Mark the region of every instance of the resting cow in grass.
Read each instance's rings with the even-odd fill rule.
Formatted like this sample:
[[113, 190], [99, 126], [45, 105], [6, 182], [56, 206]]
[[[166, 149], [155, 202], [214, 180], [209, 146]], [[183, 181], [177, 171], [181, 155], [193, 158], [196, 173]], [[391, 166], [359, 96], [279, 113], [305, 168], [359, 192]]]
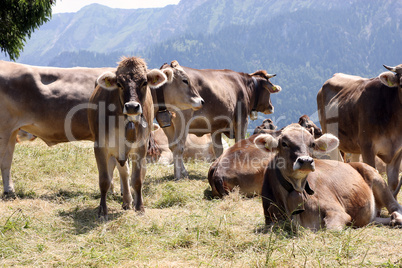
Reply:
[[[259, 135], [253, 135], [247, 139], [241, 140], [226, 150], [211, 166], [208, 173], [208, 179], [212, 189], [213, 196], [218, 197], [222, 197], [227, 194], [235, 187], [239, 187], [240, 192], [248, 196], [252, 196], [261, 194], [261, 189], [263, 184], [266, 167], [276, 154], [265, 150], [261, 150], [254, 144], [255, 138]], [[307, 115], [302, 115], [299, 120], [299, 124], [308, 130], [312, 134], [314, 134], [316, 138], [322, 135], [320, 130], [310, 119]], [[275, 132], [272, 121], [264, 120], [263, 124], [256, 128], [255, 132], [275, 135], [279, 135], [283, 128]]]
[[[107, 72], [101, 75], [97, 81], [98, 85], [90, 99], [88, 117], [90, 128], [95, 138], [95, 145], [94, 150], [99, 173], [99, 181], [101, 196], [99, 216], [107, 217], [106, 195], [111, 185], [113, 172], [117, 160], [120, 165], [120, 174], [123, 191], [123, 209], [130, 209], [133, 203], [136, 211], [144, 211], [142, 196], [142, 184], [146, 171], [146, 156], [154, 115], [153, 102], [150, 87], [156, 88], [167, 82], [167, 76], [160, 70], [148, 70], [144, 61], [139, 58], [132, 57], [122, 59], [115, 72]], [[132, 160], [132, 167], [131, 184], [134, 189], [134, 203], [130, 189], [129, 176], [127, 160], [130, 156]]]
[[[316, 140], [305, 128], [297, 124], [292, 124], [284, 129], [277, 137], [269, 134], [262, 134], [255, 139], [255, 144], [263, 150], [276, 153], [275, 157], [268, 165], [265, 175], [262, 191], [262, 199], [266, 225], [276, 220], [290, 217], [302, 226], [315, 230], [322, 228], [334, 229], [338, 230], [348, 226], [362, 227], [372, 222], [384, 224], [402, 224], [402, 208], [397, 202], [382, 178], [375, 169], [364, 163], [346, 163], [330, 160], [312, 159], [312, 153], [323, 153], [335, 149], [339, 143], [338, 139], [330, 134], [325, 134]], [[378, 218], [377, 213], [382, 207], [386, 207], [390, 214], [391, 218]]]

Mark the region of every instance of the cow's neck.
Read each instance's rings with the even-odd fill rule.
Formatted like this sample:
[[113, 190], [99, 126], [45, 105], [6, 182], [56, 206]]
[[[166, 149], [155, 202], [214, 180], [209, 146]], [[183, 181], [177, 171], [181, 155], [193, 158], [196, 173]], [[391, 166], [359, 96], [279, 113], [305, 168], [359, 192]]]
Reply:
[[[254, 100], [253, 106], [251, 112], [257, 112], [257, 108], [259, 96], [260, 93], [257, 79], [254, 77], [252, 77], [253, 84], [254, 88], [254, 90], [251, 90], [251, 94], [251, 98], [249, 99], [254, 99]], [[252, 95], [254, 95], [254, 98], [253, 97]], [[252, 94], [253, 93], [254, 91], [254, 94]]]
[[[282, 173], [282, 172], [278, 167], [278, 163], [276, 160], [276, 165], [275, 169], [276, 175], [278, 181], [285, 190], [289, 193], [295, 190], [292, 184], [285, 178], [289, 178], [287, 176]], [[306, 181], [304, 189], [307, 194], [312, 195], [314, 194], [314, 191], [311, 189], [309, 184], [307, 180]]]

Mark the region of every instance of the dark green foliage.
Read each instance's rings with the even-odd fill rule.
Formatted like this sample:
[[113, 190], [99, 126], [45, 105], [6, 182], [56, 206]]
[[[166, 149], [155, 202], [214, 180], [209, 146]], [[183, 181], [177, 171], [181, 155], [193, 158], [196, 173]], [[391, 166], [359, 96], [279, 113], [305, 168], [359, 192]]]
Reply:
[[16, 60], [19, 56], [27, 37], [30, 38], [33, 31], [45, 22], [47, 22], [51, 17], [51, 15], [53, 0], [2, 0], [0, 4], [0, 51], [8, 54], [11, 60]]

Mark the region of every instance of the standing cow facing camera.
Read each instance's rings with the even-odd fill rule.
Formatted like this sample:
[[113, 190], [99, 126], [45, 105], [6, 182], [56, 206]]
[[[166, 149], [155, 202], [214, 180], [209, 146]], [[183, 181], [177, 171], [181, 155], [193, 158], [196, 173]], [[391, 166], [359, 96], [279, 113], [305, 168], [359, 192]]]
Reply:
[[[364, 163], [346, 163], [330, 160], [312, 159], [312, 153], [324, 153], [335, 149], [339, 143], [338, 139], [330, 134], [325, 134], [316, 140], [306, 129], [297, 124], [292, 124], [284, 129], [278, 137], [274, 137], [268, 134], [261, 134], [254, 142], [263, 150], [276, 151], [276, 155], [267, 168], [262, 189], [262, 198], [264, 213], [267, 225], [278, 219], [282, 219], [290, 217], [303, 227], [315, 230], [325, 227], [338, 230], [348, 226], [362, 227], [372, 222], [384, 224], [402, 224], [402, 208], [397, 202], [382, 178], [375, 169]], [[390, 214], [390, 218], [377, 218], [377, 213], [382, 207], [386, 207]]]
[[[107, 218], [106, 194], [111, 186], [113, 176], [113, 172], [117, 159], [123, 191], [123, 209], [130, 209], [133, 203], [136, 211], [144, 212], [142, 197], [142, 184], [146, 171], [146, 155], [154, 114], [153, 102], [150, 88], [157, 88], [167, 82], [167, 76], [160, 70], [147, 70], [146, 63], [140, 58], [133, 57], [122, 59], [115, 72], [107, 72], [101, 75], [97, 80], [98, 85], [92, 95], [89, 102], [88, 117], [90, 128], [95, 138], [94, 150], [99, 174], [99, 183], [101, 194], [99, 217]], [[134, 189], [134, 202], [131, 195], [127, 160], [129, 156], [133, 161], [132, 167], [131, 184]]]

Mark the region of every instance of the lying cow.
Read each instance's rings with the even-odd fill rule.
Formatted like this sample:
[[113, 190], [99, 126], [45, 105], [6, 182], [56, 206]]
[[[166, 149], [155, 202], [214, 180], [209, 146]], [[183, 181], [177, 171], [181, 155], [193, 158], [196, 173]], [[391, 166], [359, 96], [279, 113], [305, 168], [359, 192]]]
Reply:
[[[166, 83], [168, 77], [161, 71], [156, 69], [148, 71], [145, 62], [139, 58], [132, 57], [122, 59], [115, 72], [107, 72], [101, 75], [97, 80], [98, 85], [91, 97], [89, 102], [88, 117], [89, 124], [92, 134], [95, 138], [95, 145], [94, 150], [99, 173], [99, 181], [101, 196], [99, 216], [107, 217], [106, 195], [111, 186], [116, 160], [120, 163], [120, 175], [123, 191], [123, 209], [130, 209], [133, 202], [136, 211], [144, 211], [142, 196], [142, 184], [146, 170], [146, 163], [145, 159], [154, 115], [154, 110], [152, 96], [150, 88], [156, 88]], [[134, 203], [130, 190], [129, 174], [127, 161], [129, 154], [133, 161], [132, 166], [131, 184], [134, 189]]]
[[271, 131], [271, 130], [275, 130], [277, 128], [276, 126], [271, 119], [264, 119], [261, 125], [257, 126], [254, 131], [253, 134], [260, 134], [265, 133], [266, 130]]
[[[0, 61], [0, 108], [1, 112], [0, 119], [0, 161], [4, 194], [14, 193], [14, 188], [10, 174], [12, 159], [18, 132], [23, 130], [42, 139], [49, 146], [64, 142], [79, 140], [95, 140], [88, 126], [87, 108], [89, 99], [94, 89], [94, 85], [97, 78], [106, 71], [114, 71], [116, 68], [68, 68], [38, 67], [4, 61]], [[177, 72], [174, 67], [163, 70], [166, 75], [174, 79], [167, 82], [174, 84], [167, 93], [164, 101], [172, 101], [180, 109], [199, 109], [202, 100], [197, 92], [188, 85], [187, 76], [181, 72]]]
[[275, 76], [270, 75], [265, 71], [258, 71], [251, 74], [241, 73], [229, 70], [217, 70], [205, 69], [199, 70], [186, 67], [183, 67], [190, 79], [193, 85], [197, 90], [205, 101], [203, 107], [197, 111], [185, 111], [176, 113], [176, 117], [172, 119], [172, 125], [163, 129], [169, 141], [170, 147], [173, 153], [174, 163], [174, 177], [178, 179], [188, 174], [184, 166], [182, 156], [186, 139], [188, 132], [201, 136], [205, 134], [211, 133], [215, 154], [217, 158], [223, 153], [222, 138], [222, 133], [238, 141], [245, 138], [248, 120], [248, 116], [258, 112], [262, 112], [266, 114], [272, 113], [274, 109], [271, 103], [270, 94], [279, 92], [281, 88], [271, 83], [269, 79]]
[[[269, 152], [276, 152], [276, 156], [268, 165], [265, 175], [262, 191], [262, 200], [266, 224], [270, 224], [277, 219], [291, 218], [304, 227], [316, 230], [324, 227], [338, 230], [348, 226], [363, 227], [371, 222], [402, 225], [402, 207], [397, 202], [382, 178], [375, 169], [364, 163], [346, 163], [330, 160], [315, 160], [311, 157], [313, 152], [323, 153], [335, 149], [338, 145], [338, 139], [330, 134], [325, 134], [316, 140], [305, 128], [297, 124], [292, 124], [284, 129], [281, 134], [276, 137], [268, 134], [262, 134], [255, 139], [255, 145]], [[377, 218], [377, 213], [382, 207], [386, 207], [392, 218]]]
[[[399, 170], [402, 159], [402, 88], [402, 65], [395, 67], [385, 67], [393, 72], [384, 72], [377, 77], [369, 79], [345, 74], [336, 74], [324, 83], [317, 95], [317, 104], [319, 111], [319, 118], [324, 133], [331, 133], [339, 137], [340, 142], [339, 149], [345, 153], [362, 154], [364, 162], [374, 167], [376, 155], [387, 164], [388, 185], [396, 198], [402, 183], [401, 179], [398, 184]], [[332, 159], [337, 158], [338, 153], [332, 155]]]
[[[239, 141], [227, 150], [216, 160], [212, 164], [208, 173], [208, 180], [212, 189], [212, 193], [214, 197], [222, 197], [232, 191], [234, 187], [239, 187], [240, 192], [248, 196], [260, 195], [264, 179], [265, 170], [269, 163], [275, 155], [271, 152], [265, 150], [261, 150], [256, 146], [254, 142], [258, 135], [252, 135], [250, 138]], [[299, 118], [299, 124], [308, 130], [311, 134], [316, 133], [319, 137], [323, 134], [314, 129], [319, 129], [309, 118], [306, 114]], [[259, 128], [262, 133], [270, 134], [276, 136], [282, 132], [283, 128], [277, 131], [270, 129]]]

